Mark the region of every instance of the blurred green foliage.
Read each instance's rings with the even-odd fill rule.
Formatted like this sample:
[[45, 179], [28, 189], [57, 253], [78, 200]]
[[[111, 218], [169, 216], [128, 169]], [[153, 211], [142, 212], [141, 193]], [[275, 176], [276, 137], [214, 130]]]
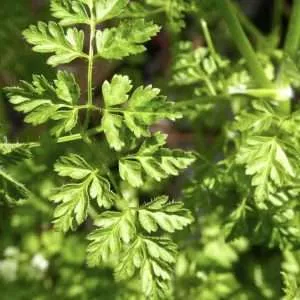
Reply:
[[[167, 124], [170, 143], [197, 151], [197, 162], [178, 179], [156, 181], [148, 177], [139, 190], [140, 202], [146, 203], [155, 196], [167, 192], [184, 202], [194, 216], [194, 223], [174, 237], [179, 249], [170, 291], [175, 299], [215, 300], [222, 299], [244, 300], [271, 299], [298, 300], [300, 295], [299, 207], [298, 203], [299, 189], [299, 105], [297, 98], [300, 82], [298, 53], [291, 57], [286, 55], [279, 43], [283, 29], [275, 16], [284, 14], [280, 1], [275, 1], [273, 30], [266, 36], [260, 33], [238, 6], [234, 6], [240, 21], [257, 51], [257, 58], [269, 80], [276, 83], [278, 70], [284, 61], [280, 81], [292, 89], [293, 105], [288, 116], [278, 109], [278, 100], [291, 90], [271, 91], [258, 88], [255, 77], [248, 71], [245, 58], [240, 58], [222, 20], [217, 1], [147, 0], [131, 2], [124, 15], [152, 20], [161, 25], [165, 39], [160, 36], [147, 45], [149, 51], [113, 66], [119, 73], [133, 75], [135, 84], [152, 81], [174, 100], [177, 109], [185, 118], [174, 125]], [[15, 142], [39, 141], [43, 147], [33, 149], [30, 158], [19, 164], [15, 161], [30, 154], [17, 147], [12, 151], [5, 149], [0, 151], [0, 171], [17, 179], [15, 183], [6, 177], [1, 177], [0, 204], [0, 274], [1, 299], [89, 299], [143, 299], [139, 282], [135, 279], [116, 283], [111, 266], [91, 267], [86, 264], [87, 233], [91, 230], [93, 221], [91, 217], [74, 232], [63, 234], [52, 227], [54, 208], [49, 199], [57, 186], [63, 185], [67, 182], [53, 173], [53, 167], [58, 158], [69, 153], [84, 153], [87, 160], [108, 165], [113, 174], [117, 174], [116, 158], [104, 138], [90, 141], [88, 135], [86, 144], [76, 141], [69, 144], [57, 144], [45, 125], [31, 130], [20, 121], [20, 117], [12, 113], [5, 94], [1, 90], [0, 101], [0, 128], [2, 143], [7, 145], [7, 140]], [[30, 80], [32, 74], [39, 73], [53, 77], [42, 56], [33, 54], [20, 35], [22, 31], [37, 20], [48, 18], [48, 2], [37, 7], [30, 1], [3, 1], [0, 12], [0, 85], [16, 82], [16, 78]], [[119, 187], [128, 199], [136, 199], [138, 192], [123, 181]], [[97, 86], [94, 93], [99, 103], [99, 93]], [[12, 198], [22, 198], [16, 204]], [[105, 78], [95, 83], [99, 86]]]

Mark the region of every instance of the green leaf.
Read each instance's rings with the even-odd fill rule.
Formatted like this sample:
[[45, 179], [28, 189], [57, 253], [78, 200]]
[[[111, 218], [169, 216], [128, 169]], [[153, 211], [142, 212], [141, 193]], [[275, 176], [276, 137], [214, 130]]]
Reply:
[[115, 196], [110, 190], [110, 185], [109, 181], [102, 177], [97, 176], [93, 176], [92, 179], [89, 190], [89, 194], [92, 199], [96, 199], [97, 203], [99, 207], [110, 208], [115, 200]]
[[73, 109], [61, 110], [55, 113], [52, 117], [53, 120], [58, 121], [56, 126], [51, 129], [50, 133], [58, 137], [62, 135], [65, 132], [69, 132], [77, 125], [78, 119], [78, 110], [79, 109], [75, 108]]
[[56, 163], [54, 167], [54, 169], [58, 174], [60, 176], [65, 177], [69, 177], [73, 179], [79, 179], [77, 180], [83, 179], [89, 175], [93, 174], [93, 168], [80, 156], [76, 154], [69, 154], [71, 155], [61, 157]]
[[148, 86], [146, 87], [140, 87], [136, 89], [132, 95], [124, 112], [125, 123], [129, 129], [133, 132], [136, 137], [149, 136], [149, 132], [148, 127], [158, 121], [165, 118], [170, 120], [174, 120], [183, 116], [179, 113], [172, 110], [173, 103], [165, 101], [165, 97], [159, 97], [160, 90], [158, 89], [152, 88], [152, 86]]
[[253, 136], [255, 137], [249, 137], [241, 147], [237, 155], [237, 163], [246, 165], [246, 174], [252, 176], [252, 185], [255, 186], [255, 193], [257, 201], [262, 201], [268, 198], [269, 194], [274, 191], [274, 187], [281, 187], [286, 184], [288, 184], [296, 175], [296, 168], [299, 155], [296, 149], [291, 144], [287, 144], [275, 137]]
[[185, 227], [192, 223], [193, 218], [189, 210], [183, 208], [184, 204], [181, 202], [174, 202], [168, 203], [168, 196], [161, 196], [156, 198], [151, 202], [145, 205], [138, 210], [138, 218], [141, 225], [145, 230], [149, 233], [157, 231], [159, 227], [165, 231], [173, 233], [176, 230], [181, 230]]
[[123, 255], [115, 273], [118, 280], [125, 280], [130, 278], [135, 274], [136, 270], [139, 270], [141, 281], [141, 288], [146, 297], [153, 298], [165, 299], [165, 298], [168, 293], [168, 282], [171, 278], [173, 264], [175, 263], [176, 251], [177, 253], [176, 245], [170, 240], [166, 238], [154, 238], [138, 236], [134, 242], [130, 247]]
[[178, 56], [173, 70], [174, 72], [173, 82], [179, 85], [188, 85], [201, 82], [206, 82], [208, 76], [210, 76], [217, 71], [217, 64], [210, 55], [209, 50], [206, 48], [200, 47], [192, 51], [192, 45], [189, 43], [181, 43], [181, 51]]
[[[56, 111], [59, 107], [52, 102], [52, 99], [57, 97], [54, 91], [54, 89], [46, 79], [44, 76], [33, 75], [33, 80], [32, 84], [28, 83], [24, 81], [21, 81], [19, 86], [7, 88], [8, 94], [10, 101], [14, 106], [16, 110], [21, 112], [26, 113], [25, 121], [34, 125], [38, 125], [46, 122]], [[44, 88], [41, 88], [42, 84]]]
[[229, 63], [226, 59], [214, 54], [207, 48], [202, 47], [194, 48], [191, 42], [180, 42], [178, 48], [177, 53], [174, 60], [172, 84], [178, 86], [182, 86], [186, 89], [189, 85], [193, 90], [194, 94], [203, 96], [206, 95], [215, 95], [219, 92], [221, 94], [228, 94], [227, 86], [224, 82], [224, 78], [228, 76], [226, 67], [228, 67]]
[[128, 94], [132, 88], [131, 81], [127, 76], [115, 75], [111, 81], [112, 82], [105, 81], [102, 86], [102, 91], [106, 107], [109, 107], [121, 104], [127, 101], [129, 96], [128, 95]]
[[87, 250], [88, 254], [87, 258], [89, 265], [93, 266], [108, 263], [118, 259], [121, 253], [122, 248], [127, 244], [134, 238], [136, 234], [135, 221], [135, 214], [133, 210], [125, 210], [121, 212], [108, 211], [101, 214], [96, 224], [100, 228], [93, 231], [88, 237], [91, 242], [88, 246]]
[[191, 165], [195, 160], [195, 156], [190, 152], [186, 152], [179, 150], [172, 150], [163, 147], [166, 142], [166, 137], [159, 133], [158, 133], [144, 142], [137, 153], [120, 159], [119, 164], [119, 170], [121, 178], [129, 182], [132, 186], [136, 187], [141, 186], [144, 182], [142, 174], [146, 174], [155, 180], [160, 181], [170, 175], [178, 175], [180, 170], [184, 169]]
[[56, 91], [57, 97], [61, 100], [73, 105], [77, 104], [80, 97], [80, 89], [73, 74], [65, 71], [58, 71], [57, 75], [57, 79], [55, 80], [54, 81], [56, 87]]
[[122, 125], [122, 117], [118, 115], [112, 114], [106, 111], [103, 115], [102, 122], [101, 124], [104, 132], [109, 143], [109, 145], [117, 151], [119, 151], [125, 146], [125, 142], [123, 141], [121, 133]]
[[15, 178], [9, 174], [9, 172], [0, 165], [0, 204], [2, 200], [3, 201], [10, 203], [14, 203], [16, 201], [23, 199], [27, 199], [30, 195], [28, 189], [21, 183]]
[[88, 24], [90, 23], [90, 19], [87, 8], [81, 1], [67, 0], [52, 0], [51, 3], [51, 11], [53, 16], [61, 20], [58, 22], [63, 26], [67, 26], [77, 24]]
[[126, 56], [138, 54], [144, 52], [146, 49], [142, 44], [146, 42], [158, 33], [159, 27], [151, 22], [146, 22], [142, 19], [136, 19], [138, 20], [122, 21], [118, 27], [106, 29], [102, 31], [97, 31], [96, 36], [96, 43], [98, 55], [106, 59], [121, 59]]
[[85, 58], [86, 54], [83, 53], [84, 39], [84, 32], [75, 28], [69, 28], [65, 33], [62, 27], [56, 23], [51, 21], [47, 24], [39, 21], [38, 26], [32, 25], [24, 31], [24, 35], [28, 43], [34, 45], [33, 50], [37, 52], [44, 53], [55, 53], [47, 61], [49, 65], [56, 66], [62, 64], [69, 63], [77, 58]]
[[155, 10], [152, 8], [144, 5], [144, 4], [136, 2], [133, 2], [131, 1], [124, 11], [121, 17], [134, 18], [145, 18], [146, 16], [150, 16], [155, 13]]
[[300, 288], [297, 282], [297, 278], [296, 277], [297, 275], [285, 273], [286, 272], [282, 272], [282, 274], [284, 285], [284, 289], [283, 289], [285, 294], [283, 300], [297, 300], [300, 296]]
[[4, 142], [0, 143], [0, 165], [7, 165], [17, 163], [23, 160], [31, 157], [30, 144], [22, 143], [9, 143]]
[[281, 123], [283, 118], [277, 115], [275, 111], [271, 105], [265, 102], [260, 99], [260, 100], [252, 103], [253, 107], [256, 110], [253, 112], [243, 112], [238, 116], [236, 117], [236, 121], [234, 124], [234, 128], [242, 132], [246, 132], [249, 134], [250, 131], [256, 135], [264, 133], [271, 129], [273, 127], [277, 128], [277, 124]]
[[[130, 81], [127, 76], [115, 75], [112, 80], [111, 83], [107, 82], [104, 83], [102, 88], [105, 105], [104, 109], [104, 115], [102, 121], [102, 125], [108, 141], [111, 147], [118, 151], [120, 151], [125, 144], [122, 140], [122, 132], [119, 132], [126, 127], [138, 138], [145, 136], [150, 136], [149, 126], [162, 119], [167, 119], [174, 120], [183, 116], [173, 108], [173, 102], [166, 101], [164, 97], [159, 96], [159, 90], [151, 87], [153, 86], [141, 87], [137, 88], [130, 97], [128, 94], [131, 89]], [[124, 104], [121, 106], [116, 106], [120, 104]]]
[[146, 0], [141, 3], [134, 1], [130, 1], [130, 3], [124, 14], [125, 17], [139, 17], [145, 18], [157, 14], [164, 13], [166, 17], [168, 27], [174, 32], [178, 32], [185, 26], [184, 17], [187, 12], [191, 12], [195, 9], [195, 5], [194, 1], [176, 0]]
[[56, 121], [56, 126], [52, 128], [51, 133], [57, 136], [61, 135], [64, 132], [69, 132], [77, 125], [78, 117], [78, 109], [76, 106], [79, 100], [80, 94], [80, 90], [73, 75], [67, 72], [58, 71], [56, 80], [51, 84], [43, 75], [33, 75], [33, 81], [31, 84], [22, 80], [19, 86], [6, 88], [10, 101], [14, 106], [16, 110], [26, 114], [25, 122], [35, 125], [40, 125], [52, 119]]
[[54, 223], [56, 228], [61, 231], [65, 232], [69, 230], [69, 229], [74, 230], [78, 227], [77, 226], [83, 223], [87, 217], [89, 202], [88, 192], [89, 180], [86, 180], [78, 184], [69, 184], [62, 187], [61, 191], [52, 196], [51, 199], [54, 203], [60, 203], [56, 208], [54, 214]]
[[95, 0], [94, 3], [95, 9], [96, 23], [100, 23], [113, 18], [119, 16], [127, 5], [129, 1], [130, 0]]
[[119, 171], [120, 175], [123, 180], [127, 180], [133, 187], [138, 187], [143, 185], [142, 170], [140, 163], [134, 161], [128, 160], [120, 160], [119, 163]]
[[54, 167], [59, 176], [69, 177], [78, 181], [77, 182], [62, 186], [59, 192], [52, 196], [51, 199], [56, 203], [60, 203], [58, 207], [55, 210], [54, 216], [55, 218], [54, 223], [59, 230], [66, 231], [70, 229], [74, 230], [79, 225], [85, 221], [90, 203], [91, 199], [96, 200], [98, 206], [108, 208], [112, 206], [115, 196], [111, 191], [109, 182], [104, 177], [100, 176], [98, 169], [95, 169], [81, 157], [75, 154], [69, 154], [71, 155], [61, 157], [57, 162]]

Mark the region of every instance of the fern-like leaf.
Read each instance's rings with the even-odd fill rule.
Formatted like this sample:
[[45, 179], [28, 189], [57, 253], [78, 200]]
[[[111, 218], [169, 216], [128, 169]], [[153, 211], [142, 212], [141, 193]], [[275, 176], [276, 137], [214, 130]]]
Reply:
[[136, 270], [139, 270], [139, 274], [141, 279], [141, 288], [146, 297], [153, 299], [164, 299], [168, 293], [168, 283], [171, 278], [172, 269], [175, 259], [177, 251], [176, 246], [172, 241], [166, 238], [155, 238], [139, 236], [121, 258], [121, 261], [116, 270], [116, 275], [117, 279], [122, 280], [130, 278], [135, 274]]
[[193, 219], [189, 210], [183, 208], [183, 202], [168, 202], [168, 196], [161, 196], [156, 198], [151, 202], [145, 205], [138, 210], [138, 218], [141, 225], [148, 233], [155, 232], [160, 228], [167, 232], [173, 232], [176, 230], [181, 230], [192, 223]]
[[160, 181], [170, 175], [178, 175], [180, 170], [184, 169], [191, 165], [195, 160], [195, 156], [190, 152], [186, 152], [179, 150], [173, 150], [163, 147], [166, 142], [166, 136], [162, 134], [158, 133], [146, 140], [135, 154], [120, 159], [119, 164], [119, 172], [122, 179], [128, 181], [132, 186], [136, 187], [141, 186], [144, 182], [144, 175], [148, 175], [156, 181]]
[[87, 238], [92, 241], [89, 245], [87, 249], [88, 255], [88, 263], [93, 266], [95, 265], [104, 264], [111, 262], [115, 259], [118, 260], [121, 253], [122, 248], [127, 244], [134, 238], [136, 234], [135, 219], [135, 212], [131, 210], [124, 210], [126, 211], [118, 212], [108, 211], [101, 214], [96, 224], [99, 228], [92, 232]]
[[54, 213], [55, 220], [54, 222], [57, 228], [63, 231], [66, 231], [70, 229], [74, 230], [79, 225], [85, 221], [90, 203], [91, 199], [94, 199], [99, 207], [103, 207], [108, 208], [112, 206], [115, 195], [110, 191], [110, 183], [103, 177], [99, 175], [99, 170], [92, 167], [81, 157], [75, 154], [70, 155], [65, 157], [61, 157], [59, 161], [55, 165], [55, 170], [60, 176], [69, 177], [77, 181], [73, 183], [62, 186], [59, 192], [52, 196], [51, 200], [59, 204]]
[[286, 143], [275, 137], [269, 137], [258, 136], [254, 137], [249, 137], [242, 146], [238, 154], [237, 159], [238, 163], [246, 165], [246, 174], [252, 176], [252, 184], [255, 188], [255, 194], [258, 201], [264, 201], [274, 189], [273, 186], [281, 187], [282, 186], [289, 183], [296, 175], [296, 168], [299, 155], [296, 149], [291, 145]]
[[142, 45], [144, 43], [151, 39], [151, 38], [158, 33], [159, 27], [151, 22], [146, 22], [142, 19], [133, 20], [125, 21], [121, 22], [118, 27], [111, 28], [101, 31], [97, 31], [96, 36], [96, 44], [97, 48], [98, 56], [102, 57], [106, 59], [122, 59], [122, 58], [130, 55], [134, 55], [145, 51], [146, 48]]
[[68, 26], [78, 24], [88, 24], [90, 23], [90, 19], [87, 8], [82, 1], [66, 0], [52, 0], [51, 3], [51, 11], [53, 16], [59, 19], [60, 19], [59, 24], [63, 26]]
[[181, 117], [181, 114], [172, 109], [172, 102], [167, 102], [165, 98], [159, 96], [159, 89], [154, 89], [150, 86], [146, 87], [139, 87], [133, 92], [131, 96], [128, 94], [131, 89], [131, 82], [127, 76], [115, 75], [111, 82], [104, 82], [102, 89], [105, 104], [104, 111], [104, 115], [102, 125], [110, 146], [119, 152], [124, 145], [124, 141], [122, 141], [121, 130], [122, 126], [127, 126], [128, 129], [133, 132], [136, 137], [146, 136], [150, 136], [149, 126], [161, 119], [167, 119], [174, 120]]
[[32, 25], [24, 31], [24, 35], [28, 43], [34, 45], [33, 50], [37, 52], [46, 53], [55, 53], [47, 61], [49, 65], [56, 66], [62, 64], [68, 63], [72, 61], [77, 58], [86, 58], [86, 54], [83, 53], [84, 39], [84, 32], [75, 28], [69, 28], [65, 33], [62, 27], [58, 24], [52, 21], [47, 24], [43, 22], [39, 22], [37, 26]]
[[10, 101], [14, 106], [16, 110], [26, 114], [25, 122], [35, 125], [40, 125], [52, 119], [57, 121], [55, 127], [51, 131], [54, 135], [58, 136], [65, 132], [71, 131], [76, 126], [78, 117], [78, 112], [79, 110], [77, 106], [80, 95], [80, 90], [73, 75], [70, 73], [63, 71], [58, 71], [56, 80], [51, 84], [43, 75], [33, 75], [33, 81], [31, 84], [22, 80], [19, 86], [6, 88]]

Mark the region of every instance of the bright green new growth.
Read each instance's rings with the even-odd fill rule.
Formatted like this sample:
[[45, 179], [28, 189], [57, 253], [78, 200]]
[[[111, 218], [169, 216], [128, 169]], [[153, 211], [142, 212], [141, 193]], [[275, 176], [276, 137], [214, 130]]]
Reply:
[[132, 186], [137, 187], [142, 186], [144, 182], [144, 173], [157, 181], [160, 181], [170, 175], [179, 175], [179, 170], [187, 168], [195, 159], [194, 155], [189, 152], [184, 152], [180, 150], [172, 150], [163, 147], [166, 143], [166, 136], [158, 133], [147, 140], [142, 144], [137, 153], [126, 156], [119, 161], [119, 169], [121, 178], [128, 181]]
[[92, 241], [87, 248], [89, 265], [107, 264], [109, 263], [114, 265], [116, 278], [120, 280], [129, 279], [139, 270], [141, 279], [142, 290], [146, 297], [156, 297], [160, 298], [168, 292], [167, 284], [171, 277], [172, 266], [176, 260], [176, 246], [170, 239], [159, 237], [149, 237], [143, 235], [143, 231], [150, 233], [157, 231], [159, 227], [167, 232], [173, 232], [176, 230], [180, 230], [192, 223], [193, 219], [189, 211], [182, 208], [184, 203], [178, 202], [168, 204], [168, 197], [163, 196], [153, 200], [151, 203], [138, 207], [134, 204], [130, 204], [120, 212], [108, 211], [100, 215], [96, 223], [99, 228], [89, 235], [88, 239]]
[[100, 208], [102, 207], [109, 208], [112, 206], [115, 195], [111, 192], [109, 181], [103, 177], [99, 175], [99, 170], [92, 168], [84, 159], [77, 155], [73, 154], [66, 157], [62, 157], [55, 165], [54, 168], [59, 176], [69, 177], [77, 181], [76, 182], [62, 186], [61, 190], [56, 194], [52, 196], [51, 200], [60, 204], [56, 209], [54, 213], [55, 220], [54, 223], [57, 228], [65, 232], [70, 229], [74, 229], [86, 220], [91, 200], [94, 200]]
[[59, 136], [63, 133], [69, 132], [77, 125], [78, 119], [78, 114], [81, 107], [78, 105], [80, 96], [80, 89], [73, 75], [73, 74], [63, 71], [58, 71], [56, 80], [51, 84], [43, 75], [33, 75], [33, 80], [32, 84], [23, 81], [19, 87], [15, 87], [7, 88], [8, 94], [10, 98], [10, 102], [14, 105], [16, 110], [26, 114], [25, 122], [35, 125], [39, 125], [51, 120], [57, 121], [51, 131], [53, 135]]
[[145, 87], [138, 87], [129, 97], [129, 93], [132, 89], [131, 82], [127, 76], [115, 75], [110, 83], [107, 81], [102, 85], [102, 90], [105, 106], [104, 104], [103, 113], [102, 126], [111, 147], [118, 151], [120, 151], [125, 145], [125, 140], [124, 132], [126, 126], [133, 134], [137, 138], [150, 136], [149, 126], [162, 119], [167, 119], [174, 120], [183, 116], [173, 108], [173, 103], [168, 101], [163, 97], [159, 96], [160, 91], [149, 86]]
[[87, 56], [83, 53], [84, 39], [84, 34], [82, 30], [78, 30], [75, 28], [69, 28], [65, 33], [63, 28], [58, 24], [54, 22], [50, 22], [47, 24], [40, 21], [37, 26], [32, 25], [30, 28], [24, 31], [24, 35], [28, 43], [34, 45], [33, 50], [37, 52], [44, 53], [50, 53], [54, 52], [55, 54], [50, 57], [47, 62], [52, 66], [56, 66], [62, 64], [69, 63], [75, 59], [79, 58], [83, 58]]
[[[44, 190], [44, 186], [36, 183], [22, 184], [18, 178], [22, 171], [37, 168], [34, 164], [41, 147], [47, 147], [49, 143], [70, 143], [68, 147], [55, 147], [56, 164], [51, 160], [41, 162], [46, 172], [46, 184], [58, 184], [51, 196], [45, 195], [55, 207], [53, 224], [62, 236], [86, 238], [88, 245], [80, 240], [71, 251], [83, 248], [88, 266], [79, 265], [81, 275], [67, 273], [66, 277], [77, 280], [77, 285], [71, 286], [72, 298], [82, 286], [103, 292], [102, 287], [109, 281], [109, 296], [119, 293], [114, 299], [190, 299], [201, 300], [230, 299], [234, 300], [279, 299], [294, 300], [299, 298], [300, 284], [299, 220], [300, 174], [300, 118], [298, 98], [300, 83], [299, 43], [300, 39], [300, 1], [294, 0], [287, 36], [282, 50], [279, 45], [282, 10], [282, 0], [274, 1], [274, 30], [266, 37], [260, 32], [231, 0], [208, 0], [196, 1], [174, 0], [51, 0], [51, 11], [57, 22], [41, 23], [24, 31], [24, 36], [35, 51], [49, 55], [48, 64], [55, 66], [81, 59], [87, 63], [87, 90], [81, 90], [73, 74], [60, 69], [53, 80], [34, 74], [32, 82], [20, 82], [19, 86], [7, 88], [9, 99], [16, 110], [24, 114], [25, 122], [50, 132], [53, 137], [39, 142], [8, 142], [4, 138], [0, 144], [0, 199], [12, 204], [18, 199], [34, 202], [36, 189]], [[172, 95], [177, 101], [172, 102], [160, 95], [160, 90], [151, 86], [134, 86], [130, 78], [123, 74], [114, 74], [101, 85], [94, 86], [93, 73], [97, 59], [120, 60], [146, 51], [144, 44], [157, 34], [160, 28], [150, 20], [155, 16], [155, 20], [165, 24], [171, 43], [175, 42], [171, 79]], [[175, 121], [186, 116], [180, 127], [188, 132], [175, 132], [187, 144], [192, 133], [193, 146], [199, 151], [197, 162], [194, 153], [168, 147], [166, 135], [154, 131], [154, 125], [161, 120]], [[166, 180], [171, 179], [171, 188], [181, 182], [172, 179], [194, 163], [192, 172], [185, 173], [192, 178], [182, 194], [182, 201], [174, 201], [160, 191]], [[206, 46], [196, 46], [197, 42], [180, 42], [178, 33], [184, 25], [184, 16], [188, 11], [191, 29], [202, 30]], [[225, 40], [226, 48], [235, 43], [242, 57], [235, 61], [225, 57], [217, 49]], [[107, 275], [113, 269], [115, 282]], [[89, 292], [87, 298], [100, 297]], [[54, 172], [49, 172], [49, 165], [53, 163]], [[189, 226], [189, 232], [177, 233]], [[209, 27], [214, 29], [214, 36], [210, 36]], [[224, 34], [225, 24], [230, 35]], [[149, 190], [154, 194], [149, 202]], [[97, 275], [90, 278], [89, 271]]]
[[[51, 81], [41, 75], [33, 75], [32, 83], [22, 81], [19, 86], [7, 88], [8, 96], [15, 109], [25, 115], [25, 122], [35, 126], [44, 124], [48, 126], [57, 143], [70, 142], [80, 139], [87, 141], [86, 148], [92, 142], [91, 137], [103, 133], [110, 148], [120, 153], [115, 153], [119, 166], [119, 175], [115, 178], [110, 171], [110, 166], [101, 161], [85, 159], [80, 153], [61, 156], [54, 165], [54, 170], [61, 179], [62, 185], [50, 198], [56, 205], [53, 221], [55, 228], [61, 231], [76, 230], [90, 215], [94, 218], [97, 229], [91, 232], [87, 238], [91, 241], [87, 249], [87, 260], [91, 266], [109, 266], [114, 268], [116, 280], [128, 280], [134, 277], [141, 281], [142, 293], [147, 299], [164, 299], [170, 292], [169, 286], [176, 260], [177, 246], [167, 234], [183, 229], [192, 223], [193, 219], [189, 211], [183, 208], [183, 202], [170, 202], [166, 196], [157, 197], [150, 203], [140, 205], [137, 197], [132, 199], [123, 194], [121, 187], [125, 180], [135, 188], [141, 187], [149, 177], [157, 181], [177, 175], [192, 164], [195, 160], [194, 154], [180, 150], [171, 150], [166, 147], [166, 138], [163, 134], [151, 132], [151, 125], [163, 119], [175, 120], [182, 117], [173, 104], [160, 95], [160, 90], [149, 86], [133, 89], [131, 81], [126, 75], [114, 75], [110, 81], [105, 81], [102, 86], [103, 106], [97, 106], [93, 98], [93, 68], [95, 59], [119, 59], [146, 51], [143, 44], [159, 32], [159, 26], [140, 18], [122, 18], [129, 1], [123, 0], [52, 0], [51, 5], [52, 15], [58, 19], [58, 23], [51, 21], [47, 24], [42, 22], [25, 30], [24, 35], [28, 43], [32, 45], [35, 52], [50, 54], [47, 63], [53, 67], [71, 62], [76, 59], [83, 59], [88, 62], [87, 79], [87, 99], [81, 91], [73, 74], [66, 71], [58, 71], [55, 79]], [[11, 199], [11, 190], [7, 185], [11, 185], [23, 195], [14, 193], [19, 199], [28, 192], [24, 186], [5, 173], [2, 167], [2, 162], [25, 160], [30, 156], [30, 149], [41, 146], [37, 143], [0, 144], [0, 177], [2, 182], [1, 191], [7, 199]], [[101, 29], [98, 25], [117, 17], [123, 19], [117, 23], [113, 23], [113, 27]], [[98, 120], [95, 128], [88, 129], [92, 121], [91, 114]], [[89, 32], [72, 26], [79, 24], [88, 25]], [[133, 141], [131, 148], [126, 148], [128, 140]], [[87, 39], [89, 43], [88, 53], [85, 52]], [[152, 233], [157, 236], [145, 236]]]
[[165, 14], [166, 16], [168, 26], [173, 32], [178, 33], [185, 25], [185, 14], [190, 13], [196, 11], [196, 1], [192, 0], [188, 2], [184, 0], [146, 0], [141, 2], [130, 1], [130, 2], [124, 13], [124, 17], [125, 16], [136, 18], [145, 18], [154, 14]]

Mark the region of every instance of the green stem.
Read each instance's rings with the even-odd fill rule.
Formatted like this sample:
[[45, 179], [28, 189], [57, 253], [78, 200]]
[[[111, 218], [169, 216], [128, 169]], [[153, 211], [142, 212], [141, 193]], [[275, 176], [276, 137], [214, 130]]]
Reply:
[[[80, 140], [83, 138], [81, 133], [76, 133], [78, 134], [69, 135], [58, 138], [56, 141], [57, 144], [70, 142], [78, 140]], [[86, 131], [86, 135], [89, 136], [93, 136], [98, 134], [104, 130], [100, 127], [96, 127]], [[32, 148], [40, 147], [41, 145], [41, 143], [37, 142], [31, 142], [33, 143], [28, 143], [29, 147]], [[26, 145], [25, 142], [24, 145]]]
[[233, 4], [233, 6], [240, 21], [243, 26], [244, 26], [245, 30], [249, 32], [249, 34], [251, 34], [258, 43], [264, 44], [265, 42], [265, 37], [257, 28], [245, 14], [240, 8], [238, 4]]
[[211, 52], [212, 55], [216, 62], [218, 62], [218, 56], [216, 51], [210, 34], [207, 26], [207, 22], [203, 19], [201, 19], [201, 24], [205, 39], [208, 47]]
[[259, 89], [246, 89], [244, 90], [231, 93], [230, 95], [246, 95], [261, 98], [271, 98], [280, 102], [284, 102], [290, 99], [292, 91], [288, 88], [274, 88], [270, 89], [266, 88], [263, 88]]
[[252, 75], [256, 83], [260, 87], [271, 87], [272, 83], [268, 79], [265, 74], [263, 69], [259, 62], [253, 49], [249, 41], [242, 28], [238, 19], [234, 8], [229, 0], [219, 0], [219, 7], [221, 15], [223, 15], [226, 22], [228, 26], [230, 32], [235, 42], [237, 47], [246, 61], [250, 72]]
[[85, 109], [90, 110], [94, 110], [101, 111], [101, 108], [94, 105], [91, 105], [87, 104], [85, 105], [81, 105], [76, 107], [80, 110]]
[[289, 24], [288, 31], [285, 42], [284, 47], [284, 53], [289, 56], [292, 57], [295, 55], [298, 49], [300, 40], [300, 1], [298, 0], [294, 0], [293, 8]]
[[284, 46], [284, 54], [277, 81], [280, 85], [284, 84], [283, 79], [283, 74], [285, 70], [287, 63], [287, 58], [292, 58], [296, 53], [298, 49], [300, 40], [300, 2], [299, 0], [295, 0], [294, 3], [293, 10], [291, 16], [285, 41]]
[[275, 0], [274, 5], [273, 14], [272, 23], [272, 27], [274, 31], [277, 31], [277, 29], [279, 34], [281, 31], [281, 20], [283, 8], [283, 1], [281, 0]]
[[[283, 86], [286, 84], [284, 76], [285, 70], [287, 66], [287, 62], [289, 58], [293, 58], [297, 52], [299, 46], [300, 40], [300, 0], [294, 0], [293, 8], [290, 19], [289, 23], [288, 30], [284, 45], [284, 52], [282, 63], [280, 67], [277, 79], [278, 86]], [[283, 113], [288, 114], [291, 112], [291, 102], [292, 101], [288, 100], [281, 103], [280, 109]]]
[[[87, 77], [87, 90], [88, 96], [87, 105], [92, 107], [93, 103], [93, 76], [94, 56], [94, 42], [96, 31], [96, 24], [95, 20], [93, 2], [90, 3], [92, 3], [90, 9], [91, 16], [90, 25], [90, 29], [89, 50], [88, 66]], [[84, 127], [86, 129], [88, 128], [90, 116], [90, 110], [87, 110], [85, 122]]]
[[211, 104], [220, 102], [231, 101], [232, 99], [233, 98], [229, 95], [218, 95], [216, 96], [203, 96], [195, 97], [192, 99], [188, 100], [184, 100], [176, 101], [175, 103], [175, 107], [182, 107], [195, 104]]

